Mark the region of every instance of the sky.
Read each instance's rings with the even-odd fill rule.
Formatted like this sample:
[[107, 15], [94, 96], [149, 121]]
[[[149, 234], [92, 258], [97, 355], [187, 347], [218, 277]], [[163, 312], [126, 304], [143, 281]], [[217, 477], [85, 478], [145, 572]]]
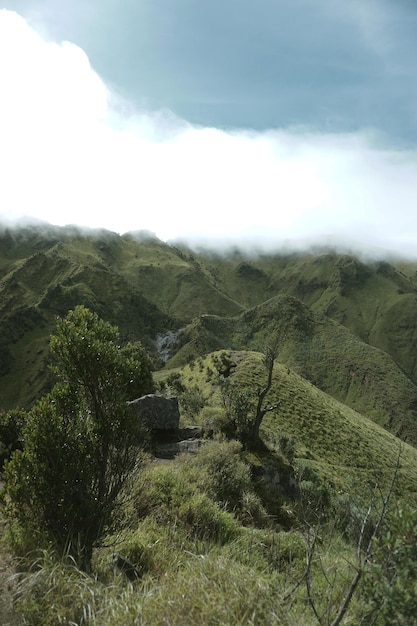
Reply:
[[28, 216], [54, 224], [105, 228], [120, 233], [147, 229], [163, 240], [181, 239], [213, 245], [251, 245], [275, 249], [323, 244], [417, 256], [417, 2], [409, 0], [229, 0], [0, 0], [0, 220], [8, 225]]

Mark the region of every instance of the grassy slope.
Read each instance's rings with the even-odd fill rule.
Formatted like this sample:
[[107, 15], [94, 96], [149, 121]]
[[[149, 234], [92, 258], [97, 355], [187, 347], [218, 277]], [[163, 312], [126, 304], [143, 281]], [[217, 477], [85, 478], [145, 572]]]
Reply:
[[261, 255], [246, 258], [237, 252], [229, 257], [203, 255], [201, 260], [215, 271], [218, 283], [235, 299], [248, 308], [282, 293], [293, 296], [344, 325], [369, 344], [388, 352], [410, 375], [417, 376], [416, 348], [417, 344], [417, 332], [415, 322], [417, 315], [416, 264], [403, 261], [361, 261], [354, 257], [331, 251], [325, 253], [319, 251], [308, 254]]
[[[417, 451], [413, 446], [405, 444], [379, 425], [323, 392], [300, 376], [293, 370], [277, 362], [274, 368], [273, 384], [265, 404], [273, 404], [279, 399], [280, 404], [277, 410], [266, 415], [261, 432], [266, 441], [276, 442], [282, 433], [292, 436], [296, 443], [296, 458], [305, 459], [333, 484], [340, 491], [368, 499], [377, 479], [386, 485], [392, 477], [401, 446], [401, 466], [396, 491], [397, 495], [417, 504]], [[217, 352], [213, 353], [182, 369], [182, 378], [187, 386], [197, 385], [202, 389], [207, 400], [213, 406], [220, 406], [220, 399], [213, 374]], [[261, 354], [256, 352], [230, 352], [231, 357], [238, 363], [231, 379], [255, 392], [265, 384], [265, 370], [261, 363]]]
[[185, 344], [169, 364], [176, 367], [192, 356], [203, 355], [220, 348], [263, 350], [275, 335], [280, 341], [278, 361], [289, 366], [299, 374], [336, 399], [361, 412], [410, 442], [417, 442], [417, 415], [415, 410], [417, 397], [417, 386], [388, 354], [365, 343], [340, 324], [313, 310], [292, 297], [278, 296], [234, 318], [221, 318], [217, 316], [205, 316], [196, 321], [186, 329], [182, 338]]
[[[334, 252], [320, 253], [247, 256], [235, 249], [228, 257], [206, 252], [197, 254], [184, 247], [168, 245], [154, 238], [95, 231], [81, 235], [77, 229], [48, 227], [47, 231], [33, 230], [0, 233], [0, 366], [2, 405], [7, 406], [29, 402], [41, 391], [47, 355], [47, 344], [56, 314], [63, 314], [80, 302], [98, 311], [101, 316], [118, 325], [124, 339], [141, 339], [151, 348], [156, 333], [178, 328], [191, 321], [182, 338], [183, 348], [170, 364], [177, 365], [199, 354], [224, 347], [262, 349], [274, 323], [281, 320], [283, 309], [275, 306], [275, 296], [284, 293], [305, 302], [311, 308], [298, 315], [298, 322], [312, 326], [310, 333], [298, 328], [298, 339], [291, 329], [294, 319], [286, 320], [288, 337], [279, 357], [316, 384], [342, 401], [398, 431], [402, 415], [408, 425], [414, 418], [415, 389], [413, 379], [416, 361], [416, 273], [413, 264], [366, 263]], [[390, 354], [399, 366], [380, 352], [368, 349], [355, 335]], [[351, 334], [329, 321], [329, 317], [342, 324]], [[316, 313], [326, 313], [321, 319]]]
[[[275, 329], [286, 330], [280, 354], [283, 363], [276, 363], [270, 401], [281, 400], [279, 411], [266, 415], [261, 434], [272, 445], [283, 432], [295, 438], [297, 463], [313, 467], [343, 495], [368, 501], [377, 478], [382, 486], [390, 481], [400, 446], [399, 440], [366, 417], [371, 415], [385, 425], [413, 402], [415, 390], [410, 378], [385, 354], [358, 339], [369, 328], [391, 342], [394, 349], [412, 340], [413, 292], [400, 294], [393, 279], [370, 272], [363, 286], [330, 281], [336, 259], [268, 257], [246, 260], [238, 253], [230, 260], [204, 259], [151, 240], [139, 243], [131, 238], [98, 237], [24, 241], [1, 252], [0, 271], [4, 295], [0, 329], [15, 338], [8, 346], [15, 357], [15, 373], [1, 377], [1, 394], [6, 388], [13, 398], [28, 397], [43, 381], [38, 365], [47, 359], [46, 343], [54, 315], [81, 301], [94, 307], [105, 317], [120, 325], [125, 335], [154, 332], [197, 316], [183, 334], [189, 357], [217, 348], [240, 347], [234, 378], [255, 391], [265, 380], [259, 352], [246, 352], [247, 348], [261, 350]], [[302, 577], [305, 556], [302, 536], [277, 530], [238, 527], [224, 544], [193, 534], [179, 522], [167, 523], [156, 514], [130, 521], [133, 526], [118, 549], [135, 562], [149, 558], [150, 568], [141, 584], [131, 588], [108, 573], [109, 552], [104, 554], [100, 572], [103, 582], [63, 569], [61, 575], [53, 568], [49, 580], [35, 573], [38, 586], [37, 603], [29, 603], [29, 611], [38, 613], [38, 624], [55, 608], [70, 619], [73, 609], [78, 620], [91, 606], [97, 623], [124, 625], [136, 622], [139, 614], [146, 623], [301, 624], [314, 623], [301, 587], [289, 606], [279, 601]], [[184, 367], [182, 376], [187, 385], [199, 384], [212, 405], [219, 406], [218, 388], [213, 384], [214, 354]], [[396, 496], [417, 505], [417, 451], [404, 444]], [[354, 550], [342, 543], [325, 554], [323, 578], [338, 566], [345, 585], [354, 574]], [[158, 486], [162, 478], [175, 489], [182, 486], [175, 467], [153, 464], [148, 477]], [[202, 527], [210, 529], [200, 499], [180, 499], [179, 510], [186, 517], [201, 513]], [[335, 319], [344, 311], [347, 327], [356, 319], [356, 334], [318, 313], [333, 304]], [[319, 385], [346, 402], [363, 409], [367, 416], [360, 414], [318, 389]], [[320, 587], [315, 588], [325, 607], [327, 600]], [[412, 267], [402, 268], [412, 284]], [[286, 291], [295, 298], [273, 296]], [[391, 313], [391, 335], [385, 329]], [[311, 307], [303, 306], [295, 297], [303, 298]], [[360, 623], [353, 613], [350, 624]], [[47, 623], [58, 623], [57, 615]], [[215, 511], [226, 520], [227, 513]], [[402, 305], [410, 300], [410, 310]]]

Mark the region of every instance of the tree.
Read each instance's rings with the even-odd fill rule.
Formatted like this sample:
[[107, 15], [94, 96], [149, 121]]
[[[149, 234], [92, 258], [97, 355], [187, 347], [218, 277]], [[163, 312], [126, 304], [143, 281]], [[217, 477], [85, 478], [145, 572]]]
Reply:
[[127, 406], [128, 400], [153, 390], [153, 385], [150, 361], [139, 342], [120, 347], [118, 330], [83, 306], [78, 306], [64, 318], [57, 321], [56, 334], [51, 337], [50, 347], [55, 360], [53, 369], [59, 381], [49, 394], [40, 400], [28, 414], [24, 435], [24, 451], [14, 454], [6, 469], [5, 491], [9, 512], [25, 530], [34, 529], [50, 539], [59, 551], [70, 553], [84, 570], [89, 568], [93, 548], [113, 522], [119, 496], [126, 479], [135, 466], [138, 455], [139, 431]]
[[258, 393], [258, 398], [255, 415], [250, 430], [250, 437], [253, 443], [259, 440], [259, 432], [262, 421], [267, 412], [273, 411], [279, 406], [279, 402], [274, 403], [273, 405], [267, 406], [264, 405], [267, 395], [271, 387], [274, 364], [277, 356], [279, 343], [277, 337], [265, 350], [262, 362], [267, 372], [267, 379], [266, 384]]
[[259, 441], [259, 433], [261, 424], [264, 417], [267, 413], [274, 410], [279, 406], [280, 402], [278, 401], [271, 405], [265, 406], [266, 397], [271, 388], [274, 364], [278, 353], [279, 340], [276, 338], [266, 347], [262, 361], [267, 373], [267, 377], [266, 384], [257, 393], [255, 400], [253, 390], [243, 388], [228, 377], [220, 376], [220, 384], [222, 399], [230, 427], [225, 429], [225, 433], [233, 437], [238, 437], [244, 445], [255, 446]]

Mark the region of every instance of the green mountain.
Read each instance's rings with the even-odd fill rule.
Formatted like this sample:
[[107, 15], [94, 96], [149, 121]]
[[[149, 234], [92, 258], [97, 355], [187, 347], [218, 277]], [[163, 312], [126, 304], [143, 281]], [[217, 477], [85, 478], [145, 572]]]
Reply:
[[4, 227], [0, 234], [0, 407], [29, 406], [48, 386], [48, 342], [56, 317], [81, 303], [98, 312], [101, 317], [119, 326], [123, 339], [140, 339], [153, 355], [157, 369], [183, 366], [192, 359], [220, 349], [252, 350], [261, 351], [273, 335], [280, 339], [280, 362], [324, 392], [412, 443], [417, 441], [416, 343], [417, 339], [417, 265], [410, 262], [366, 260], [333, 251], [283, 254], [246, 254], [237, 248], [223, 254], [204, 250], [195, 251], [182, 244], [169, 245], [146, 233], [130, 233], [122, 236], [106, 231], [81, 231], [74, 227], [57, 228], [47, 225], [13, 230]]
[[[28, 407], [50, 386], [48, 341], [58, 317], [82, 303], [119, 328], [123, 341], [141, 340], [153, 357], [159, 388], [178, 387], [182, 425], [197, 424], [207, 433], [219, 433], [227, 420], [226, 385], [245, 408], [244, 418], [251, 414], [267, 374], [261, 358], [265, 347], [278, 342], [278, 355], [271, 373], [271, 385], [264, 407], [276, 406], [265, 414], [260, 431], [262, 442], [254, 449], [242, 448], [237, 442], [207, 437], [198, 454], [182, 454], [160, 463], [144, 455], [140, 472], [132, 478], [121, 516], [122, 530], [95, 549], [92, 577], [46, 555], [18, 576], [0, 578], [0, 589], [10, 589], [10, 579], [18, 585], [16, 609], [31, 623], [81, 622], [88, 615], [99, 624], [123, 624], [138, 617], [150, 624], [179, 623], [270, 624], [332, 623], [352, 589], [352, 583], [365, 562], [361, 554], [392, 486], [392, 512], [417, 505], [417, 391], [416, 374], [417, 264], [400, 259], [371, 260], [330, 250], [304, 253], [246, 253], [238, 248], [221, 253], [165, 243], [146, 233], [118, 234], [41, 225], [32, 228], [0, 229], [0, 410], [19, 406]], [[394, 587], [405, 589], [398, 602], [399, 611], [415, 605], [407, 594], [415, 574], [402, 552]], [[359, 587], [343, 623], [362, 623], [369, 607]], [[122, 573], [110, 569], [116, 547], [123, 561], [134, 565], [141, 578], [127, 585]], [[415, 513], [412, 526], [389, 535], [412, 551]], [[4, 562], [9, 559], [4, 542], [0, 542]], [[30, 548], [34, 538], [21, 535]]]

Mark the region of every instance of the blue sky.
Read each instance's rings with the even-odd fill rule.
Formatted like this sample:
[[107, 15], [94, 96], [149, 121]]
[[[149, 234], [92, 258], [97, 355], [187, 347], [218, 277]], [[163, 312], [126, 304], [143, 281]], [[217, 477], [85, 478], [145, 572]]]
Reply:
[[12, 0], [0, 4], [0, 90], [4, 91], [0, 103], [0, 162], [6, 183], [0, 190], [0, 212], [5, 220], [28, 214], [57, 223], [75, 222], [87, 226], [102, 226], [120, 232], [145, 228], [165, 239], [180, 237], [223, 242], [253, 242], [274, 247], [290, 242], [301, 245], [333, 242], [415, 254], [417, 237], [417, 109], [417, 3], [409, 1], [335, 0], [115, 0]]

